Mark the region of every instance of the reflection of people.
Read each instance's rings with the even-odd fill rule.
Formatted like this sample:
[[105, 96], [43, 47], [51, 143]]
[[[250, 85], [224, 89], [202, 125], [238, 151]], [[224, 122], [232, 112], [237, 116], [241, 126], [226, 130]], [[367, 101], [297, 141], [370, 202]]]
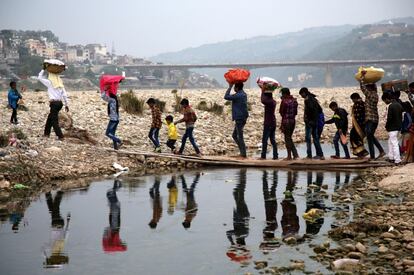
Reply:
[[61, 217], [60, 210], [60, 204], [62, 199], [63, 193], [62, 191], [58, 191], [54, 199], [50, 191], [45, 194], [46, 198], [48, 209], [51, 215], [51, 224], [52, 228], [51, 230], [50, 241], [44, 250], [44, 254], [46, 258], [44, 265], [45, 268], [51, 268], [60, 267], [64, 264], [67, 264], [69, 261], [69, 257], [65, 254], [64, 249], [65, 243], [67, 236], [69, 225], [70, 218], [70, 214], [67, 215], [65, 227], [65, 220]]
[[246, 185], [246, 169], [240, 169], [239, 182], [234, 189], [233, 194], [235, 200], [236, 206], [233, 210], [233, 229], [226, 232], [228, 240], [229, 240], [232, 246], [228, 249], [227, 256], [229, 257], [234, 261], [245, 261], [251, 258], [249, 250], [245, 247], [246, 245], [245, 240], [249, 233], [249, 226], [250, 214], [247, 205], [245, 201], [244, 196]]
[[269, 190], [268, 183], [268, 175], [267, 171], [263, 171], [262, 182], [263, 194], [265, 207], [266, 221], [266, 225], [263, 231], [263, 241], [260, 245], [260, 249], [266, 251], [271, 251], [280, 246], [278, 242], [274, 242], [275, 232], [278, 226], [276, 217], [277, 211], [277, 206], [276, 191], [278, 180], [277, 169], [273, 173], [273, 182], [271, 187]]
[[188, 189], [185, 179], [183, 175], [181, 175], [181, 180], [184, 193], [185, 191], [186, 197], [185, 218], [182, 224], [185, 229], [186, 229], [190, 228], [191, 224], [192, 221], [197, 214], [198, 208], [198, 206], [195, 200], [194, 194], [195, 188], [198, 182], [200, 177], [200, 173], [197, 173], [190, 187]]
[[341, 183], [341, 174], [340, 172], [336, 172], [335, 177], [336, 181], [335, 179], [335, 184], [334, 191], [338, 190], [338, 189], [342, 184], [345, 185], [349, 183], [350, 181], [350, 172], [345, 172], [345, 178], [343, 183]]
[[154, 229], [156, 228], [158, 223], [162, 216], [162, 202], [159, 189], [160, 185], [160, 178], [156, 176], [155, 179], [154, 183], [149, 193], [152, 200], [153, 211], [153, 215], [151, 220], [149, 223], [150, 228]]
[[[316, 179], [314, 184], [313, 182], [313, 176], [312, 172], [308, 172], [307, 177], [307, 184], [308, 186], [306, 196], [306, 212], [313, 208], [324, 210], [325, 208], [324, 202], [322, 197], [320, 193], [323, 182], [324, 177], [323, 172], [316, 172]], [[306, 234], [312, 234], [316, 235], [318, 233], [324, 222], [323, 216], [314, 221], [310, 221], [306, 220]], [[309, 186], [313, 184], [314, 189]]]
[[297, 234], [300, 228], [299, 223], [299, 219], [297, 215], [297, 208], [292, 193], [295, 187], [297, 180], [297, 171], [288, 171], [287, 178], [287, 182], [286, 186], [285, 197], [281, 204], [282, 206], [282, 212], [283, 212], [281, 220], [282, 232], [282, 236], [291, 236]]
[[168, 214], [172, 215], [174, 213], [178, 198], [178, 191], [176, 183], [176, 177], [174, 176], [172, 176], [170, 182], [168, 182], [167, 187], [169, 191], [168, 206], [168, 211], [167, 209]]
[[121, 182], [116, 178], [114, 182], [113, 188], [109, 189], [106, 194], [108, 201], [110, 210], [109, 215], [109, 227], [105, 228], [102, 241], [103, 248], [105, 252], [122, 252], [127, 250], [127, 245], [121, 240], [120, 235], [120, 230], [121, 222], [120, 218], [121, 214], [120, 202], [119, 201], [116, 193], [121, 186]]

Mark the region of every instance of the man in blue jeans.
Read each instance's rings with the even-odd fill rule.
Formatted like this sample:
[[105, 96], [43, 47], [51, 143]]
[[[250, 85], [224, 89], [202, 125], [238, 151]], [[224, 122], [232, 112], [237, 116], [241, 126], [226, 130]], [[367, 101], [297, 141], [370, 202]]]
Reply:
[[225, 94], [224, 99], [232, 102], [232, 120], [235, 121], [235, 127], [232, 136], [234, 140], [238, 146], [240, 153], [241, 158], [247, 158], [246, 148], [243, 135], [243, 131], [248, 117], [247, 96], [243, 89], [244, 83], [240, 82], [234, 84], [234, 88], [235, 94], [230, 94], [232, 87], [233, 89], [233, 84], [229, 84], [229, 88], [227, 90]]
[[361, 84], [361, 89], [365, 96], [365, 132], [367, 139], [370, 156], [370, 160], [375, 160], [375, 153], [374, 144], [380, 152], [378, 158], [385, 156], [385, 152], [383, 148], [375, 136], [375, 132], [378, 126], [379, 117], [377, 105], [378, 105], [379, 98], [376, 84], [363, 84], [363, 81]]
[[[339, 159], [340, 157], [339, 145], [340, 139], [341, 134], [347, 136], [348, 128], [348, 113], [344, 109], [339, 107], [337, 103], [334, 101], [330, 103], [329, 107], [334, 113], [333, 117], [329, 120], [324, 123], [327, 124], [332, 124], [334, 123], [337, 129], [337, 130], [333, 139], [334, 146], [335, 150], [335, 155], [331, 156], [331, 158], [335, 159]], [[346, 159], [350, 159], [349, 149], [348, 151], [347, 143], [343, 144], [341, 140], [341, 144], [343, 148], [345, 156]]]
[[320, 142], [320, 136], [318, 130], [318, 120], [321, 113], [322, 113], [322, 109], [315, 97], [315, 95], [309, 92], [309, 90], [305, 87], [300, 89], [299, 93], [304, 100], [304, 111], [305, 133], [305, 138], [307, 146], [307, 159], [311, 159], [312, 157], [311, 137], [312, 137], [316, 152], [314, 159], [325, 160], [321, 147]]
[[182, 140], [181, 146], [178, 152], [175, 152], [180, 155], [184, 153], [185, 146], [187, 139], [188, 138], [193, 147], [196, 152], [197, 156], [201, 157], [201, 153], [193, 135], [194, 127], [197, 117], [194, 111], [189, 104], [189, 100], [185, 98], [181, 100], [180, 104], [182, 108], [183, 118], [179, 120], [174, 123], [175, 125], [179, 123], [185, 122], [186, 128], [185, 134], [183, 135]]

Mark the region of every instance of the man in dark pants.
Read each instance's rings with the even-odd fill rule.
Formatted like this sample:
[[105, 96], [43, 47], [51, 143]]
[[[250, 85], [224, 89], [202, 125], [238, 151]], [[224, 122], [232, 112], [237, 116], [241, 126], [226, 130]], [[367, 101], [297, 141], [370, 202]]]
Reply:
[[232, 101], [232, 120], [235, 121], [235, 127], [232, 136], [238, 147], [240, 151], [240, 158], [247, 158], [246, 148], [243, 135], [243, 130], [246, 123], [248, 117], [247, 96], [243, 89], [243, 83], [242, 82], [234, 84], [234, 88], [235, 94], [230, 94], [232, 87], [233, 89], [233, 84], [229, 84], [229, 87], [226, 92], [224, 98], [226, 100]]
[[50, 112], [47, 119], [44, 131], [44, 136], [49, 138], [51, 131], [52, 126], [54, 131], [57, 136], [58, 136], [59, 140], [63, 140], [63, 134], [59, 125], [58, 118], [59, 111], [62, 109], [63, 105], [65, 105], [65, 111], [69, 112], [68, 102], [67, 98], [67, 94], [65, 89], [62, 83], [56, 82], [56, 81], [52, 83], [52, 81], [45, 77], [45, 71], [43, 70], [39, 73], [38, 80], [48, 88], [48, 93], [50, 104]]
[[275, 112], [276, 106], [276, 102], [273, 98], [272, 91], [268, 91], [262, 90], [261, 99], [262, 104], [263, 104], [265, 109], [264, 114], [264, 122], [262, 140], [262, 146], [261, 159], [266, 159], [268, 140], [269, 138], [273, 148], [273, 158], [274, 160], [278, 159], [277, 143], [275, 139], [276, 123]]
[[314, 145], [316, 151], [316, 155], [314, 159], [324, 160], [324, 156], [321, 148], [320, 141], [320, 134], [318, 131], [318, 123], [319, 117], [322, 112], [322, 109], [317, 100], [315, 95], [310, 92], [306, 87], [302, 87], [299, 92], [302, 98], [304, 98], [304, 112], [305, 132], [305, 136], [307, 147], [307, 159], [312, 159], [311, 137], [312, 137]]
[[380, 152], [378, 158], [385, 156], [385, 152], [383, 148], [376, 138], [375, 136], [375, 132], [378, 126], [379, 117], [378, 114], [378, 109], [377, 107], [379, 99], [376, 84], [365, 84], [361, 83], [361, 89], [365, 96], [365, 132], [367, 139], [370, 156], [370, 160], [375, 160], [375, 153], [374, 144]]
[[[333, 117], [329, 120], [324, 123], [327, 124], [332, 124], [334, 123], [337, 129], [337, 130], [333, 139], [334, 146], [335, 150], [335, 155], [331, 156], [331, 158], [335, 159], [339, 159], [340, 157], [339, 145], [341, 133], [342, 134], [346, 136], [348, 135], [348, 117], [347, 119], [348, 113], [344, 109], [339, 107], [337, 103], [334, 101], [330, 103], [329, 107], [334, 113]], [[343, 144], [341, 140], [341, 144], [343, 148], [345, 156], [346, 159], [350, 159], [350, 156], [347, 144]]]

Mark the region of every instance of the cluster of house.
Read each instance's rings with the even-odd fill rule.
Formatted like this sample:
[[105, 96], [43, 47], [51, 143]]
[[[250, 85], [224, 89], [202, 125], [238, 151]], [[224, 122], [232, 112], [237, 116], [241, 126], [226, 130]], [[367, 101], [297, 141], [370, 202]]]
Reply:
[[76, 45], [70, 45], [67, 43], [60, 42], [55, 39], [49, 39], [36, 33], [32, 36], [28, 35], [28, 32], [9, 30], [0, 30], [0, 56], [3, 61], [10, 65], [18, 64], [20, 56], [22, 53], [27, 55], [38, 56], [48, 59], [52, 58], [61, 60], [69, 64], [81, 64], [108, 65], [112, 64], [117, 65], [140, 64], [152, 63], [146, 60], [142, 58], [138, 58], [127, 55], [119, 56], [115, 55], [114, 51], [110, 52], [109, 53], [107, 45], [98, 44]]

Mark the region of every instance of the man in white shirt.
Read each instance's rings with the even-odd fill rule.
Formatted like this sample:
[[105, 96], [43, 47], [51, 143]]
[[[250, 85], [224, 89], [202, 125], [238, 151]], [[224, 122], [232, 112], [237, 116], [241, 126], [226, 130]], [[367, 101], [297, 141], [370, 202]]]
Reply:
[[54, 131], [57, 136], [58, 136], [59, 140], [63, 140], [63, 134], [59, 125], [58, 116], [59, 112], [65, 104], [65, 109], [68, 113], [69, 111], [67, 93], [62, 83], [58, 84], [54, 83], [48, 78], [45, 75], [45, 71], [44, 69], [40, 71], [38, 76], [38, 80], [47, 87], [48, 94], [50, 103], [50, 112], [47, 119], [44, 131], [44, 136], [49, 138], [51, 131], [52, 126]]

